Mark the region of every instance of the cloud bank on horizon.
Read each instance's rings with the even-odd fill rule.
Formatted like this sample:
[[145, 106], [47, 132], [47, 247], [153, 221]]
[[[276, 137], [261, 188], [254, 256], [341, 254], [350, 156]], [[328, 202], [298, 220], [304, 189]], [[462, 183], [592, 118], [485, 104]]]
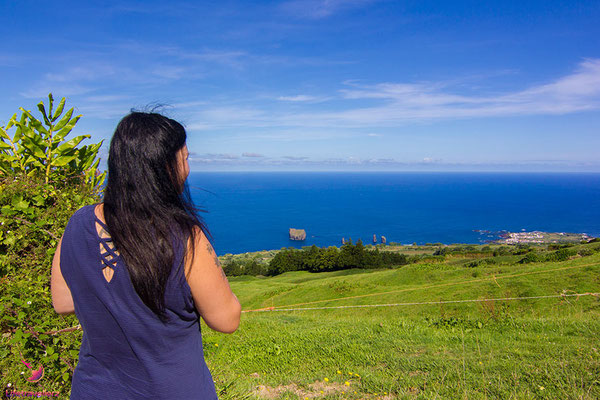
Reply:
[[59, 10], [43, 10], [31, 3], [0, 5], [0, 12], [9, 17], [2, 28], [0, 67], [4, 90], [0, 103], [0, 126], [21, 106], [31, 109], [51, 91], [55, 98], [65, 96], [83, 117], [77, 129], [92, 135], [92, 140], [109, 139], [119, 119], [131, 109], [166, 104], [162, 111], [186, 124], [193, 170], [441, 170], [600, 171], [600, 49], [598, 45], [600, 6], [597, 2], [578, 2], [576, 6], [554, 1], [492, 6], [475, 3], [431, 1], [405, 3], [369, 0], [295, 0], [284, 2], [260, 1], [249, 8], [245, 2], [230, 1], [209, 5], [190, 1], [158, 2], [116, 1], [110, 5], [73, 3]]

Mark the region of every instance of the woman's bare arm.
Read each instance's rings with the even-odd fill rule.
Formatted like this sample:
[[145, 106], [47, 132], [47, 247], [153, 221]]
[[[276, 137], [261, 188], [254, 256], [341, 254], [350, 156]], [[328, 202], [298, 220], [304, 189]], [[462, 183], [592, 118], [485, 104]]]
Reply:
[[65, 314], [74, 313], [74, 305], [71, 292], [61, 272], [60, 265], [60, 256], [62, 241], [62, 236], [59, 242], [52, 262], [51, 279], [51, 294], [53, 306], [56, 312], [60, 314]]
[[[202, 232], [198, 230], [193, 257], [187, 257], [186, 268], [186, 277], [192, 293], [196, 309], [209, 327], [214, 330], [225, 333], [233, 333], [239, 326], [241, 311], [241, 306], [236, 296], [231, 290], [227, 279], [211, 244]], [[191, 245], [187, 249], [191, 252]]]

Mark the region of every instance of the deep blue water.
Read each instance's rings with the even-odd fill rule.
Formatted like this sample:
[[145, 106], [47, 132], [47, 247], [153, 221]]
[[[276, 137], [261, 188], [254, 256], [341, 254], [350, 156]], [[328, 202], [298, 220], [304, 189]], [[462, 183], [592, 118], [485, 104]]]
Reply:
[[[342, 237], [362, 240], [366, 244], [372, 242], [373, 234], [386, 236], [388, 242], [409, 243], [480, 243], [498, 237], [492, 233], [481, 233], [476, 230], [501, 231], [536, 230], [558, 232], [583, 232], [600, 237], [600, 174], [543, 173], [355, 173], [305, 172], [199, 173], [191, 173], [188, 181], [194, 202], [209, 211], [203, 215], [213, 236], [217, 254], [234, 253], [289, 247], [340, 245]], [[307, 237], [303, 242], [290, 241], [287, 234], [290, 227], [306, 229]]]

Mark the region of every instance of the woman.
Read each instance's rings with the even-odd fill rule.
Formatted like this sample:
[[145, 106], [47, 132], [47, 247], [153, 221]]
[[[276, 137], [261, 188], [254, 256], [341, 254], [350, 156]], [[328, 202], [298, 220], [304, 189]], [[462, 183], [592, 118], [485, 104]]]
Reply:
[[108, 163], [108, 180], [102, 204], [82, 207], [72, 216], [58, 245], [52, 267], [51, 290], [54, 309], [60, 314], [75, 313], [81, 323], [83, 335], [78, 364], [73, 374], [71, 399], [217, 399], [214, 383], [204, 360], [199, 317], [213, 330], [228, 333], [234, 332], [239, 325], [241, 306], [231, 289], [206, 234], [207, 230], [197, 215], [185, 185], [189, 170], [185, 130], [178, 122], [156, 113], [133, 112], [121, 120], [111, 140]]

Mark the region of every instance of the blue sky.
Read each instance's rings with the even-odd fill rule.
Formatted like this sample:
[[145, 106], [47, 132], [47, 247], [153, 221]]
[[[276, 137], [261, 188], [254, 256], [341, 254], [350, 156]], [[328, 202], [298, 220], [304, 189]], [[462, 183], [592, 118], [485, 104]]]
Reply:
[[76, 2], [2, 1], [0, 6], [3, 22], [0, 28], [0, 126], [21, 106], [31, 109], [51, 91], [56, 99], [64, 96], [83, 116], [74, 134], [90, 133], [94, 142], [106, 138], [102, 153], [105, 159], [109, 140], [119, 119], [131, 109], [158, 103], [168, 105], [162, 111], [187, 126], [191, 168], [197, 171], [228, 170], [571, 171], [600, 171], [600, 1], [452, 1], [307, 0], [247, 2], [226, 1], [96, 1]]

